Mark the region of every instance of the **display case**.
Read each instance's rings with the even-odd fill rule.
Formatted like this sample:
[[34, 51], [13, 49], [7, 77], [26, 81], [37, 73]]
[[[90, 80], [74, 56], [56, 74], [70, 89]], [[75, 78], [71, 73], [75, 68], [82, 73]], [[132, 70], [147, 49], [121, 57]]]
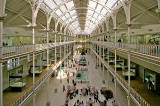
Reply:
[[115, 56], [109, 56], [109, 65], [113, 65], [115, 61]]
[[23, 67], [21, 64], [19, 67], [15, 67], [15, 68], [9, 71], [9, 85], [12, 89], [16, 90], [20, 90], [18, 89], [22, 90], [23, 86], [24, 88], [26, 84], [25, 73], [23, 73]]
[[148, 85], [148, 89], [153, 91], [154, 90], [156, 89], [156, 84], [155, 86], [156, 78], [156, 74], [152, 71], [148, 69], [145, 69], [144, 79], [145, 83], [149, 84]]
[[[35, 75], [39, 76], [42, 72], [42, 70], [40, 66], [38, 64], [37, 66], [36, 64], [35, 69], [34, 71]], [[33, 66], [31, 66], [29, 72], [30, 75], [33, 75]]]
[[53, 58], [50, 60], [51, 64], [54, 64], [55, 63], [55, 59]]
[[115, 62], [117, 62], [116, 66], [117, 70], [122, 70], [124, 66], [124, 60], [120, 59], [119, 59]]
[[60, 53], [56, 53], [56, 57], [58, 61], [60, 58]]
[[128, 79], [128, 75], [130, 75], [131, 80], [134, 80], [136, 76], [136, 65], [135, 64], [131, 64], [130, 70], [130, 74], [128, 71], [128, 67], [125, 67], [122, 73], [126, 80]]
[[88, 68], [86, 67], [79, 67], [77, 71], [88, 71]]
[[106, 55], [104, 55], [104, 60], [107, 61], [108, 61], [108, 56]]
[[84, 57], [79, 60], [79, 65], [86, 66], [87, 64], [87, 62], [85, 58]]
[[47, 67], [47, 59], [43, 59], [42, 61], [41, 59], [41, 64], [44, 70], [45, 67], [46, 69]]

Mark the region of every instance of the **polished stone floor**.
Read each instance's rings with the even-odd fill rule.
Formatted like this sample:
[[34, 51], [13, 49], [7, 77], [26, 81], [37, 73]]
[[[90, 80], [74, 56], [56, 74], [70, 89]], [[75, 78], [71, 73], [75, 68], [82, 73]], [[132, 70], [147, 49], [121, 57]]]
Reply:
[[[39, 91], [36, 92], [35, 101], [35, 106], [46, 106], [47, 101], [51, 102], [50, 103], [50, 106], [61, 106], [65, 103], [66, 97], [66, 93], [61, 89], [63, 89], [63, 85], [67, 86], [67, 76], [63, 71], [61, 72], [59, 72], [58, 76], [53, 78], [50, 78], [48, 81], [48, 87], [46, 82], [39, 90]], [[83, 87], [83, 86], [87, 86], [88, 84], [91, 86], [95, 86], [96, 89], [100, 89], [100, 88], [105, 85], [102, 82], [102, 80], [105, 80], [106, 82], [105, 86], [109, 85], [108, 86], [107, 88], [111, 89], [113, 92], [114, 94], [114, 84], [112, 81], [112, 77], [110, 74], [108, 79], [107, 77], [107, 71], [106, 69], [103, 73], [102, 68], [96, 68], [95, 62], [96, 60], [95, 56], [89, 54], [85, 56], [87, 60], [88, 62], [89, 60], [88, 71], [88, 77], [89, 83], [77, 83], [77, 88], [79, 89]], [[120, 106], [127, 106], [127, 94], [118, 83], [117, 85], [117, 96], [107, 102], [108, 105], [106, 106], [113, 106], [112, 101], [115, 99], [117, 105]], [[84, 103], [88, 100], [89, 96], [87, 97], [75, 96], [77, 97], [69, 101], [69, 106], [73, 106], [74, 103], [78, 98], [81, 102], [83, 99]], [[33, 104], [33, 100], [31, 97], [31, 99], [27, 101], [24, 105], [25, 106], [34, 106]], [[71, 68], [69, 69], [65, 69], [63, 70], [68, 70], [72, 72], [76, 72], [76, 68]], [[72, 83], [72, 81], [71, 81], [73, 78], [72, 74], [70, 74], [70, 86]], [[135, 103], [131, 101], [131, 106], [136, 106], [136, 104], [133, 104]], [[95, 102], [94, 106], [99, 106], [98, 102], [97, 105]], [[80, 56], [76, 55], [77, 58], [80, 58], [78, 57]], [[57, 93], [56, 91], [57, 88]], [[61, 79], [63, 80], [60, 80]]]

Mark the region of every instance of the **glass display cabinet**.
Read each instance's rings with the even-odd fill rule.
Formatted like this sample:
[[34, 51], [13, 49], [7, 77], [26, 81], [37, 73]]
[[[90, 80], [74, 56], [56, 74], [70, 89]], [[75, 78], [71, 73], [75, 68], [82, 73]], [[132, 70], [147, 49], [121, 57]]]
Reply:
[[130, 74], [128, 71], [128, 67], [125, 67], [123, 71], [122, 72], [122, 73], [126, 80], [128, 80], [128, 75], [130, 75], [131, 80], [134, 80], [136, 76], [136, 64], [131, 64], [130, 70]]
[[41, 64], [44, 70], [45, 67], [46, 69], [47, 67], [47, 59], [43, 59], [42, 61], [41, 59]]
[[[34, 71], [35, 75], [39, 76], [42, 72], [42, 70], [40, 66], [39, 65], [35, 65], [35, 70]], [[31, 66], [29, 72], [30, 75], [33, 75], [33, 66]]]
[[25, 76], [26, 76], [23, 72], [23, 66], [21, 65], [17, 67], [16, 67], [9, 71], [9, 85], [12, 89], [17, 90], [22, 90], [22, 88], [24, 88], [26, 84], [26, 81]]
[[79, 65], [86, 66], [87, 64], [87, 62], [85, 58], [84, 57], [79, 60]]
[[109, 56], [109, 65], [114, 65], [115, 60], [115, 56]]
[[146, 82], [148, 86], [148, 90], [154, 91], [156, 88], [156, 83], [155, 85], [156, 81], [156, 74], [152, 71], [148, 69], [145, 69], [144, 78], [145, 84]]
[[119, 59], [115, 62], [117, 62], [116, 66], [117, 70], [122, 70], [124, 66], [124, 60], [123, 59]]

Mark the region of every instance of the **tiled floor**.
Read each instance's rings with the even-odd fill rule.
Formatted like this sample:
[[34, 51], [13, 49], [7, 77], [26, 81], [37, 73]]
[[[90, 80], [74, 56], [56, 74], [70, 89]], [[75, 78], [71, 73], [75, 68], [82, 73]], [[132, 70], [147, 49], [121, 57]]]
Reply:
[[[66, 76], [64, 74], [64, 77], [63, 77], [61, 82], [60, 79], [56, 78], [50, 78], [48, 87], [46, 82], [41, 89], [36, 94], [36, 101], [35, 106], [46, 106], [47, 101], [51, 102], [50, 103], [50, 106], [62, 106], [64, 103], [66, 98], [65, 94], [67, 93], [63, 93], [62, 88], [63, 84], [67, 86]], [[111, 75], [108, 79], [107, 76], [107, 72], [105, 69], [104, 73], [100, 68], [98, 69], [95, 68], [95, 57], [90, 55], [87, 55], [86, 57], [89, 62], [88, 71], [88, 75], [89, 85], [97, 87], [95, 88], [100, 90], [101, 86], [105, 86], [102, 84], [102, 80], [104, 80], [107, 82], [109, 82], [109, 89], [113, 89], [112, 90], [114, 94], [114, 85], [111, 80], [112, 79]], [[119, 106], [127, 106], [127, 95], [125, 91], [121, 88], [119, 84], [117, 84], [117, 94], [116, 101], [118, 105]], [[74, 102], [78, 99], [83, 100], [85, 104], [86, 99], [87, 101], [89, 97], [85, 97], [77, 96], [77, 97], [70, 101], [69, 106], [73, 106]], [[33, 103], [32, 98], [23, 106], [34, 106]], [[77, 83], [77, 88], [81, 88], [83, 86], [87, 86], [87, 84], [86, 83], [80, 84], [82, 83]], [[111, 99], [109, 102], [108, 100], [108, 105], [106, 106], [112, 106]], [[131, 102], [131, 106], [137, 106], [132, 102]], [[71, 83], [71, 79], [74, 77], [70, 76], [70, 85]], [[99, 104], [94, 104], [94, 106], [99, 106]], [[71, 69], [69, 70], [75, 71], [75, 69]], [[57, 89], [57, 91], [55, 94], [55, 89]], [[106, 82], [106, 84], [105, 87], [107, 84]]]

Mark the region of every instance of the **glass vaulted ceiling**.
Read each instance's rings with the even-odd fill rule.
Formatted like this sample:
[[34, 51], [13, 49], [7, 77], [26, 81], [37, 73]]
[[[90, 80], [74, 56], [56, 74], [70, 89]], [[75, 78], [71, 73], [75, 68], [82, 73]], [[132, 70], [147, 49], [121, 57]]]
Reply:
[[69, 29], [71, 29], [75, 34], [83, 32], [84, 33], [90, 34], [96, 27], [100, 21], [104, 18], [105, 18], [106, 15], [110, 13], [113, 8], [117, 6], [117, 4], [121, 1], [119, 0], [89, 0], [87, 10], [87, 15], [85, 24], [85, 28], [84, 31], [81, 31], [80, 26], [78, 20], [77, 12], [76, 11], [73, 0], [44, 0], [44, 2], [42, 6], [46, 8], [44, 9], [47, 9], [47, 11], [52, 12], [54, 16], [56, 16], [58, 18], [67, 25], [67, 24], [69, 25]]
[[106, 17], [106, 15], [110, 13], [113, 8], [117, 6], [117, 4], [121, 1], [119, 0], [90, 0], [88, 4], [88, 9], [86, 22], [85, 27], [84, 33], [85, 32], [90, 34], [96, 27], [102, 19]]
[[75, 33], [80, 32], [80, 29], [77, 15], [74, 5], [73, 0], [44, 0], [44, 2], [43, 7], [47, 8], [48, 11], [54, 13], [52, 14], [61, 20], [61, 21], [67, 25], [69, 25], [68, 28], [70, 29]]

